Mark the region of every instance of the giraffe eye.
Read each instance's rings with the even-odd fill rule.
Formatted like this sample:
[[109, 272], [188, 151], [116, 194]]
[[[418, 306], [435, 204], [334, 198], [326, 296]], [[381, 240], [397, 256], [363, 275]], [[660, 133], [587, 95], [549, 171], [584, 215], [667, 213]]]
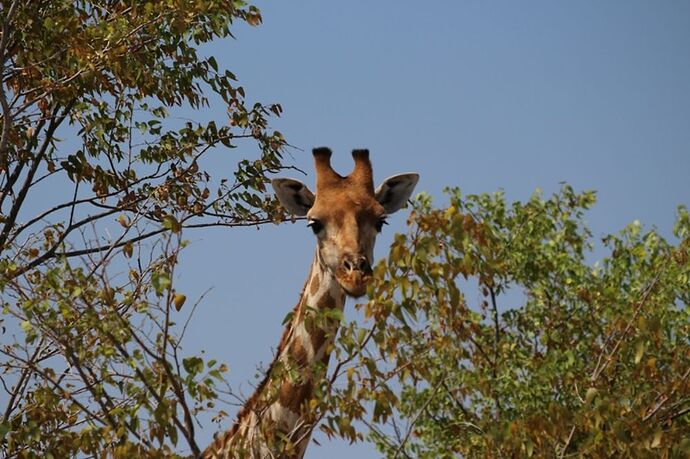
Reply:
[[376, 223], [375, 227], [377, 231], [377, 232], [381, 232], [383, 227], [383, 225], [387, 225], [388, 224], [385, 217], [381, 217]]
[[320, 221], [316, 219], [312, 219], [308, 222], [307, 226], [312, 229], [313, 233], [316, 234], [320, 233], [323, 229], [323, 223]]

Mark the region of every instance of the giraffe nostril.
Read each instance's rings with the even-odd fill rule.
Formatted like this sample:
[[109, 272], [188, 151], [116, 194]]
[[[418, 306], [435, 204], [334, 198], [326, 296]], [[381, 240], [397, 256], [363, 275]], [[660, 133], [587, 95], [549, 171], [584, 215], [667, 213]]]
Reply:
[[358, 269], [363, 272], [367, 273], [371, 272], [371, 267], [366, 257], [361, 257], [358, 264]]
[[353, 266], [351, 262], [348, 259], [344, 259], [342, 263], [344, 269], [349, 272], [353, 270]]

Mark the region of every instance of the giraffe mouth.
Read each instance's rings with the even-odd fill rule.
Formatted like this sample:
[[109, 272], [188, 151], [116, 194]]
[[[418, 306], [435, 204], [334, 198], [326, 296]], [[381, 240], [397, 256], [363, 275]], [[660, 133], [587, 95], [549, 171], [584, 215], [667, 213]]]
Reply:
[[336, 274], [336, 278], [341, 286], [345, 291], [347, 295], [354, 298], [358, 298], [366, 294], [367, 287], [372, 279], [371, 274], [358, 271], [352, 271], [348, 272], [341, 272]]

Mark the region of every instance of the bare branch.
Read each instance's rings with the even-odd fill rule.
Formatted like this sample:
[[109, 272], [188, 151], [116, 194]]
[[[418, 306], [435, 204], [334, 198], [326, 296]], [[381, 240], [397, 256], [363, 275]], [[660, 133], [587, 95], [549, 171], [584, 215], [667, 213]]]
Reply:
[[[17, 216], [30, 189], [33, 178], [46, 153], [47, 150], [53, 139], [53, 135], [69, 113], [77, 99], [74, 99], [64, 107], [61, 114], [57, 119], [52, 120], [47, 130], [43, 144], [34, 158], [31, 167], [6, 220], [4, 223], [3, 229], [0, 235], [0, 252], [2, 251], [9, 235], [15, 224]], [[53, 111], [57, 114], [59, 111], [59, 107]]]

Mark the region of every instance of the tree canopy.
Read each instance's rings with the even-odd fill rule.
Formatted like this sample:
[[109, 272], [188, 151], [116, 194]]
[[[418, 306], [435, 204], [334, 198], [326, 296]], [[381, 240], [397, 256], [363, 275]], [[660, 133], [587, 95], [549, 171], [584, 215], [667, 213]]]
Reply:
[[[266, 192], [267, 176], [287, 167], [281, 158], [286, 139], [268, 125], [271, 117], [281, 115], [281, 106], [250, 101], [235, 75], [199, 49], [208, 41], [230, 37], [236, 24], [259, 25], [260, 10], [242, 1], [3, 1], [0, 28], [0, 300], [2, 307], [0, 353], [0, 450], [5, 457], [173, 457], [199, 453], [197, 414], [210, 412], [223, 421], [224, 363], [184, 353], [181, 345], [194, 304], [175, 288], [175, 269], [190, 229], [255, 225], [281, 221], [283, 212]], [[373, 442], [386, 457], [686, 457], [690, 452], [690, 314], [690, 214], [680, 206], [670, 241], [637, 222], [596, 241], [585, 224], [586, 212], [595, 202], [595, 194], [564, 187], [557, 194], [509, 204], [501, 193], [462, 196], [458, 189], [448, 189], [449, 205], [437, 208], [424, 193], [413, 204], [407, 234], [397, 235], [387, 258], [378, 263], [367, 301], [357, 306], [361, 318], [348, 322], [338, 315], [341, 326], [330, 371], [309, 404], [326, 435]], [[212, 103], [227, 107], [224, 119], [208, 119], [205, 109]], [[210, 155], [221, 156], [227, 168], [219, 171], [208, 166]], [[196, 120], [180, 119], [181, 110], [194, 112]]]
[[[360, 306], [370, 322], [349, 324], [340, 336], [340, 352], [346, 383], [335, 387], [323, 428], [327, 433], [372, 440], [386, 457], [686, 457], [690, 450], [690, 312], [690, 213], [679, 206], [673, 243], [635, 221], [619, 232], [595, 241], [584, 222], [586, 210], [596, 202], [594, 192], [577, 193], [566, 186], [548, 199], [537, 193], [526, 202], [507, 203], [502, 193], [461, 196], [459, 189], [449, 189], [449, 207], [435, 208], [429, 196], [422, 195], [414, 205], [407, 235], [397, 235], [387, 258], [378, 264], [369, 302]], [[354, 424], [360, 418], [366, 427], [361, 433]], [[594, 262], [594, 253], [606, 253], [601, 260]]]
[[[267, 223], [279, 218], [277, 205], [264, 195], [267, 174], [280, 170], [284, 136], [268, 127], [269, 117], [280, 115], [281, 105], [250, 102], [234, 74], [199, 49], [206, 42], [229, 37], [235, 23], [260, 24], [260, 10], [242, 1], [66, 1], [34, 2], [2, 1], [0, 116], [0, 289], [3, 309], [0, 375], [5, 392], [0, 427], [0, 447], [6, 457], [71, 457], [79, 453], [93, 456], [105, 450], [118, 457], [171, 455], [176, 450], [197, 453], [194, 415], [212, 407], [225, 366], [181, 353], [179, 343], [184, 331], [184, 293], [174, 290], [174, 271], [187, 229], [220, 226], [229, 227]], [[228, 107], [225, 119], [209, 119], [204, 111], [211, 103]], [[207, 167], [209, 155], [222, 155], [226, 169], [216, 172]], [[180, 119], [181, 112], [194, 114], [196, 120]]]

